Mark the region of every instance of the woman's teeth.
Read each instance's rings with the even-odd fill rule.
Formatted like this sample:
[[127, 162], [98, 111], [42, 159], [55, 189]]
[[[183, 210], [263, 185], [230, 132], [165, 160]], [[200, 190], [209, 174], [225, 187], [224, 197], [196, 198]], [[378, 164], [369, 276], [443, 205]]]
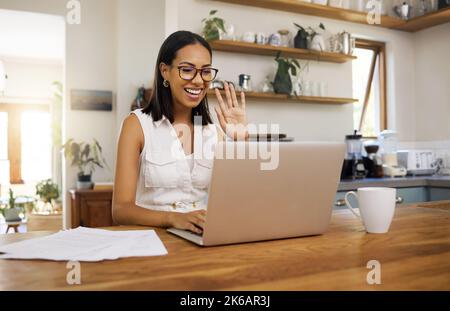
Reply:
[[193, 95], [199, 95], [202, 91], [202, 89], [197, 89], [185, 88], [185, 91], [190, 94]]

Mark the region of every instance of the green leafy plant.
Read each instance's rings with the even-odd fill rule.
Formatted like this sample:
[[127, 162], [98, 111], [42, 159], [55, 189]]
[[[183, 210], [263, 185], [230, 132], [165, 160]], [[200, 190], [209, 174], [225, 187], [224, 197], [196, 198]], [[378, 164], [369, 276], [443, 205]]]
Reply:
[[272, 83], [275, 93], [280, 94], [286, 94], [290, 95], [292, 91], [292, 85], [291, 76], [297, 76], [297, 72], [301, 69], [301, 67], [298, 61], [294, 59], [290, 59], [281, 57], [279, 52], [274, 60], [278, 63], [278, 68], [275, 77], [274, 81]]
[[0, 208], [0, 214], [3, 215], [6, 220], [10, 220], [10, 221], [14, 220], [18, 220], [20, 219], [19, 214], [23, 212], [24, 212], [24, 208], [16, 204], [16, 198], [12, 189], [9, 189], [9, 193], [8, 204]]
[[104, 168], [105, 166], [108, 167], [108, 165], [106, 161], [102, 155], [102, 148], [98, 141], [94, 139], [93, 143], [77, 142], [70, 138], [62, 147], [65, 157], [71, 161], [71, 166], [78, 168], [78, 177], [91, 176], [94, 171], [96, 167]]
[[51, 179], [46, 179], [48, 180], [43, 180], [39, 182], [36, 186], [36, 193], [44, 203], [50, 203], [53, 207], [53, 205], [52, 201], [58, 199], [60, 194], [59, 188], [57, 184], [52, 181]]
[[209, 41], [216, 40], [220, 39], [220, 31], [226, 33], [226, 31], [224, 25], [225, 23], [223, 19], [218, 17], [214, 17], [214, 16], [217, 12], [217, 10], [211, 10], [209, 14], [208, 18], [204, 18], [202, 21], [203, 25], [203, 35], [205, 39]]

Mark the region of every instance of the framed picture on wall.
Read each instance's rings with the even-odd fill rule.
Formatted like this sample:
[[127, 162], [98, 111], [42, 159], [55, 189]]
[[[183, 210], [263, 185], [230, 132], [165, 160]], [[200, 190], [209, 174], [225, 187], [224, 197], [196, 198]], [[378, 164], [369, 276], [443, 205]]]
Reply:
[[80, 90], [73, 89], [71, 92], [71, 110], [89, 110], [108, 111], [112, 111], [113, 93], [110, 91], [86, 90]]

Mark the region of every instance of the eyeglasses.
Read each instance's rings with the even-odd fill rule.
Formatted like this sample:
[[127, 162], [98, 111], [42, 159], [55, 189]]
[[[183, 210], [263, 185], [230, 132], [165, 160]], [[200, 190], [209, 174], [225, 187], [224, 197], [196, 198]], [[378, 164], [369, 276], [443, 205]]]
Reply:
[[180, 78], [186, 81], [192, 81], [197, 75], [199, 71], [201, 77], [204, 82], [210, 82], [214, 80], [218, 72], [218, 69], [212, 68], [204, 68], [198, 69], [194, 67], [190, 66], [178, 66], [179, 74]]

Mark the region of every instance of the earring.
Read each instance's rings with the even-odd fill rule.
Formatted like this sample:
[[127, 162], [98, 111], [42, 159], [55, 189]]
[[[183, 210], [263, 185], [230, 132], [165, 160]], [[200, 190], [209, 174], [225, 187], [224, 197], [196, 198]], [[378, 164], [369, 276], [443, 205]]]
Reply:
[[169, 88], [169, 82], [166, 80], [163, 81], [163, 86], [167, 88], [168, 86]]

